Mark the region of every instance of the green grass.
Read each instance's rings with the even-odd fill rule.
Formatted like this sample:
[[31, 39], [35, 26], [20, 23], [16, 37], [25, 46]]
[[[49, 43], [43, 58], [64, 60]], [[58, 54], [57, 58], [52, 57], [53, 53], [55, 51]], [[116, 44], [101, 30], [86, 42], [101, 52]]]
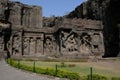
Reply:
[[[65, 67], [61, 67], [62, 63], [61, 65], [61, 62], [48, 62], [36, 61], [35, 65], [36, 64], [35, 66], [38, 67], [42, 67], [47, 68], [48, 67], [55, 68], [56, 63], [59, 67], [58, 68], [58, 69], [69, 70], [67, 71], [78, 72], [81, 76], [85, 76], [89, 74], [90, 72], [90, 67], [92, 67], [88, 64], [81, 63], [75, 62], [76, 63], [72, 62], [64, 62]], [[99, 74], [105, 76], [109, 78], [115, 77], [119, 77], [120, 76], [120, 72], [116, 73], [116, 71], [112, 71], [107, 69], [107, 67], [102, 69], [102, 68], [97, 67], [93, 67], [93, 74]], [[33, 66], [33, 61], [21, 61], [21, 64], [26, 64], [30, 66]], [[74, 64], [76, 66], [72, 67], [69, 67], [70, 64]]]
[[[55, 70], [55, 65], [58, 65], [58, 69], [67, 70], [67, 71], [76, 72], [80, 74], [80, 76], [85, 76], [89, 74], [90, 74], [90, 68], [92, 65], [86, 62], [47, 62], [39, 61], [35, 61], [35, 66], [37, 67], [48, 68], [46, 67], [50, 68], [54, 68]], [[99, 74], [103, 76], [106, 76], [109, 80], [113, 77], [120, 77], [119, 74], [120, 76], [120, 72], [115, 72], [117, 71], [106, 69], [109, 67], [106, 67], [102, 68], [98, 66], [100, 65], [95, 65], [93, 68], [93, 74]], [[27, 65], [32, 67], [34, 63], [34, 61], [20, 61], [20, 64]], [[71, 67], [68, 66], [71, 65], [75, 65]], [[64, 67], [61, 67], [62, 66]]]

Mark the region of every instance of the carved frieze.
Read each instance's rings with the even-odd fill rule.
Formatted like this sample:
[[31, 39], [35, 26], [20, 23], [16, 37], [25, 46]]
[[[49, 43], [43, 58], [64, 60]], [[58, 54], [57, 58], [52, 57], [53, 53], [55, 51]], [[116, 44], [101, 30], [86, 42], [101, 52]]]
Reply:
[[78, 47], [77, 42], [78, 44], [77, 39], [77, 35], [76, 37], [77, 34], [73, 32], [69, 32], [61, 31], [61, 36], [60, 34], [61, 38], [60, 41], [61, 39], [61, 53], [62, 51], [64, 55], [65, 53], [69, 54], [70, 52], [74, 52], [78, 51]]
[[53, 35], [51, 34], [52, 35], [47, 34], [49, 35], [46, 34], [45, 36], [44, 49], [44, 55], [47, 55], [54, 56], [56, 51], [55, 48]]
[[92, 47], [91, 42], [91, 34], [90, 36], [87, 32], [83, 32], [82, 34], [81, 32], [80, 39], [80, 48], [79, 49], [81, 54], [90, 55], [91, 51], [91, 45]]
[[21, 44], [21, 32], [17, 31], [16, 31], [14, 33], [13, 31], [12, 40], [12, 51], [13, 55], [21, 55], [21, 47], [22, 49]]

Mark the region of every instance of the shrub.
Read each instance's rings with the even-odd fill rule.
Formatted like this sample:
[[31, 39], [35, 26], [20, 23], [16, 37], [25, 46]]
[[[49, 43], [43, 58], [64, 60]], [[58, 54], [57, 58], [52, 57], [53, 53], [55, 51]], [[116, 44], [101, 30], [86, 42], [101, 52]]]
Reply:
[[73, 64], [69, 64], [69, 67], [75, 67], [77, 65]]
[[[56, 71], [54, 68], [49, 68], [35, 67], [35, 72], [40, 74], [44, 74], [52, 76], [56, 76], [62, 78], [67, 78], [71, 80], [90, 80], [90, 75], [85, 76], [81, 77], [80, 77], [79, 73], [72, 72], [64, 70], [60, 70], [62, 69]], [[8, 59], [7, 62], [7, 63], [16, 68], [18, 68], [28, 71], [34, 72], [34, 70], [33, 66], [29, 66], [25, 64], [19, 64], [18, 59], [17, 61], [12, 59]], [[93, 74], [92, 76], [92, 80], [108, 80], [108, 78], [104, 76], [96, 74]], [[111, 80], [120, 80], [120, 77], [112, 77]], [[63, 62], [62, 64], [61, 62], [62, 66], [66, 66]]]
[[112, 79], [110, 80], [120, 80], [120, 77], [112, 77]]
[[[92, 75], [92, 80], [108, 80], [107, 77], [101, 75], [95, 74]], [[87, 78], [87, 80], [90, 80], [90, 75], [88, 75]]]
[[[80, 80], [80, 77], [78, 73], [71, 72], [63, 70], [57, 70], [57, 74], [56, 71], [56, 70], [52, 68], [46, 68], [36, 67], [35, 70], [36, 73], [49, 75], [52, 76], [56, 76], [62, 78], [67, 78], [71, 80]], [[21, 64], [19, 65], [20, 69], [21, 69], [34, 72], [34, 70], [33, 66], [29, 66], [24, 64]], [[14, 67], [18, 68], [18, 62], [14, 60], [10, 59], [7, 60], [8, 64], [9, 64]]]
[[57, 77], [66, 78], [67, 78], [71, 80], [79, 80], [80, 78], [79, 74], [77, 73], [67, 71], [63, 70], [58, 70], [58, 72]]

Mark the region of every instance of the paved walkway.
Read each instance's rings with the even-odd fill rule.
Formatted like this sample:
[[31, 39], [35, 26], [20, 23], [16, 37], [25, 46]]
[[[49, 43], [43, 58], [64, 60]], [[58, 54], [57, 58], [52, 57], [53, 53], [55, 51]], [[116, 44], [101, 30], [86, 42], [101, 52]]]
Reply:
[[62, 79], [49, 76], [36, 74], [34, 73], [26, 72], [12, 67], [7, 64], [6, 63], [4, 60], [1, 60], [0, 63], [0, 80], [65, 80], [67, 79]]

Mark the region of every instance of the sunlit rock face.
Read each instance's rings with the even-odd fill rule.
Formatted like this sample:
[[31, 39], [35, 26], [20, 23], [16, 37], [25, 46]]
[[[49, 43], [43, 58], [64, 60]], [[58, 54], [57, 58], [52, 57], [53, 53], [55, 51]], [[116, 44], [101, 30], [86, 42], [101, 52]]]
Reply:
[[9, 2], [9, 11], [10, 9], [9, 15], [9, 19], [8, 20], [13, 24], [11, 25], [16, 26], [17, 25], [22, 27], [23, 26], [29, 27], [32, 28], [41, 28], [42, 26], [42, 8], [38, 6], [31, 6], [27, 5], [17, 2]]
[[114, 57], [118, 56], [118, 55], [120, 52], [120, 44], [119, 46], [120, 40], [119, 35], [120, 31], [118, 30], [120, 30], [118, 25], [120, 24], [120, 12], [118, 12], [120, 9], [119, 10], [120, 5], [120, 1], [118, 0], [88, 0], [88, 1], [82, 4], [75, 8], [75, 10], [71, 12], [67, 15], [66, 16], [66, 17], [71, 18], [84, 18], [96, 20], [101, 20], [103, 25], [104, 25], [103, 30], [104, 35], [105, 49], [105, 57]]
[[[3, 51], [7, 51], [9, 56], [12, 57], [19, 57], [19, 58], [23, 57], [42, 58], [47, 57], [52, 58], [50, 57], [59, 58], [63, 58], [65, 59], [70, 58], [68, 59], [90, 58], [91, 56], [96, 57], [96, 56], [100, 58], [105, 54], [104, 46], [103, 33], [104, 26], [100, 20], [101, 19], [100, 15], [99, 17], [97, 16], [100, 12], [95, 11], [99, 5], [94, 2], [95, 3], [90, 2], [82, 4], [82, 9], [80, 6], [80, 10], [82, 10], [81, 15], [77, 15], [81, 17], [74, 17], [70, 18], [63, 16], [65, 17], [60, 17], [42, 18], [42, 8], [39, 6], [33, 6], [24, 4], [19, 2], [15, 2], [7, 1], [4, 6], [5, 7], [0, 8], [0, 25], [1, 29], [0, 36], [1, 41], [0, 43], [1, 47], [0, 47]], [[96, 5], [96, 7], [93, 7], [87, 10], [87, 5]], [[77, 8], [78, 12], [76, 13], [79, 13], [79, 8]], [[95, 12], [92, 16], [91, 14], [94, 12]], [[70, 17], [72, 16], [71, 14]]]

